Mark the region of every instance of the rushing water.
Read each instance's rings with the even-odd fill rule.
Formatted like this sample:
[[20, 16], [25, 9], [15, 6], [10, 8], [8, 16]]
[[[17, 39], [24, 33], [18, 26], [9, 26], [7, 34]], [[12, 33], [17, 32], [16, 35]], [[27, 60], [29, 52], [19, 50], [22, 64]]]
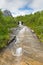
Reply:
[[16, 56], [21, 56], [22, 54], [22, 48], [20, 47], [16, 49]]
[[[31, 32], [31, 30], [27, 27], [22, 25], [21, 22], [19, 22], [19, 27], [16, 29], [16, 31], [13, 30], [13, 35], [15, 35], [15, 33], [16, 33], [17, 35], [16, 35], [16, 41], [15, 40], [6, 48], [2, 54], [0, 54], [0, 65], [43, 65], [43, 48], [42, 48], [42, 45], [40, 43], [37, 38], [36, 35]], [[33, 62], [35, 62], [35, 64]], [[33, 63], [33, 64], [30, 63]], [[14, 33], [14, 32], [16, 32]]]
[[[22, 25], [20, 20], [19, 25], [22, 29], [19, 31], [19, 32], [16, 37], [16, 42], [11, 44], [10, 48], [11, 48], [12, 55], [17, 56], [21, 56], [23, 54], [23, 50], [22, 46], [21, 41], [23, 41], [25, 29], [25, 26]], [[14, 49], [15, 49], [15, 50], [14, 51]]]
[[21, 21], [19, 21], [19, 27], [22, 27], [23, 26]]

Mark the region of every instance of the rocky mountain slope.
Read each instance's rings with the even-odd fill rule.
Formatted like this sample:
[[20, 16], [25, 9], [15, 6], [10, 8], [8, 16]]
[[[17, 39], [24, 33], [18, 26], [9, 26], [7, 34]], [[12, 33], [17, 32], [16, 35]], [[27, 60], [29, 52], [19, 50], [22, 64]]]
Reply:
[[3, 12], [4, 16], [12, 16], [11, 12], [8, 10], [4, 10]]

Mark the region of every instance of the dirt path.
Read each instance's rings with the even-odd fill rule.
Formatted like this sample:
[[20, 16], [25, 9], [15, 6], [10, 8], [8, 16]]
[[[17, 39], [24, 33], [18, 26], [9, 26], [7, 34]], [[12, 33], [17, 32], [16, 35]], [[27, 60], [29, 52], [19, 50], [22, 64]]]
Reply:
[[[16, 35], [16, 43], [15, 40], [7, 47], [6, 50], [5, 50], [0, 54], [0, 65], [43, 65], [43, 48], [42, 48], [43, 47], [42, 44], [39, 42], [38, 38], [36, 37], [35, 33], [32, 32], [31, 29], [25, 26], [22, 26], [21, 28], [17, 28], [16, 31], [15, 30], [13, 30], [13, 34], [12, 35]], [[16, 32], [14, 33], [14, 32]], [[16, 34], [15, 34], [16, 33]]]

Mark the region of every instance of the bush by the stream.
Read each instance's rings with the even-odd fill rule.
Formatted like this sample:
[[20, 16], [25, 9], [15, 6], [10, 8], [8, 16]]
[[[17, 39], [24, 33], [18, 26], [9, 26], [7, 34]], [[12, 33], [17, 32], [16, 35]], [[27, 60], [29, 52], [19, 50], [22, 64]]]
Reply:
[[33, 14], [22, 16], [16, 17], [16, 20], [19, 21], [20, 20], [24, 22], [24, 24], [34, 30], [40, 41], [43, 42], [43, 11], [39, 11], [41, 12], [37, 12]]
[[1, 10], [0, 11], [0, 49], [6, 46], [7, 42], [9, 39], [9, 31], [10, 33], [9, 29], [13, 27], [16, 27], [16, 24], [14, 18], [10, 16], [5, 16], [7, 17], [4, 16]]

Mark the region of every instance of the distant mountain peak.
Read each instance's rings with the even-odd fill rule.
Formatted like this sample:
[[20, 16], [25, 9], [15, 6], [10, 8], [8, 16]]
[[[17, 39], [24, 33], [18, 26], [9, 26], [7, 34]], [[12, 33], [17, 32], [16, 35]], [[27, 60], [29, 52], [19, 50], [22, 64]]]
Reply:
[[8, 10], [4, 10], [3, 12], [4, 16], [12, 16], [11, 12]]

